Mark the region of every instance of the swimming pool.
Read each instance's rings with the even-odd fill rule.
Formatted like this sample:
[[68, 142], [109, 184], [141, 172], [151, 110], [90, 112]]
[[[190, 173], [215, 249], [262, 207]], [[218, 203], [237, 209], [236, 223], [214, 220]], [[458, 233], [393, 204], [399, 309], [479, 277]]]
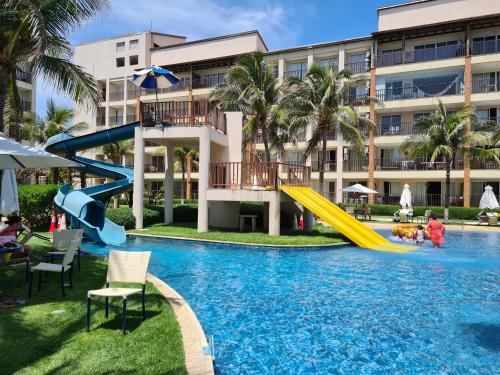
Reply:
[[[481, 374], [500, 373], [500, 233], [486, 232], [449, 232], [444, 249], [435, 251], [429, 244], [407, 255], [369, 251], [352, 246], [313, 250], [301, 249], [269, 249], [158, 239], [130, 238], [124, 248], [138, 250], [153, 250], [150, 271], [171, 285], [188, 301], [200, 320], [207, 336], [214, 335], [217, 374], [317, 374], [334, 373], [357, 374], [386, 373], [442, 373]], [[112, 247], [101, 248], [85, 243], [84, 250], [104, 254]]]

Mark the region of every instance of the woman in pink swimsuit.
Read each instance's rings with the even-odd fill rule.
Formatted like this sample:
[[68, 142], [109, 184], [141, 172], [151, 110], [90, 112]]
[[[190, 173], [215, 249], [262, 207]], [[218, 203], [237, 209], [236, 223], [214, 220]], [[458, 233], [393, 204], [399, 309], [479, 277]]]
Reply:
[[439, 248], [441, 244], [445, 243], [444, 236], [445, 228], [443, 224], [437, 219], [436, 215], [432, 215], [431, 220], [427, 227], [427, 228], [429, 232], [430, 238], [435, 248]]

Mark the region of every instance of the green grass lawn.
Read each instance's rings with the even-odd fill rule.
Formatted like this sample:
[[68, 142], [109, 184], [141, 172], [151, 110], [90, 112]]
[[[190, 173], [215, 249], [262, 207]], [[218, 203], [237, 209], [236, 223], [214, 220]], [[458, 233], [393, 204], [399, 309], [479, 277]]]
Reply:
[[[127, 335], [121, 334], [121, 299], [112, 299], [109, 319], [105, 320], [102, 300], [94, 299], [91, 332], [85, 332], [86, 300], [86, 290], [99, 288], [104, 285], [107, 266], [105, 260], [83, 255], [81, 272], [74, 270], [74, 289], [67, 289], [66, 298], [62, 298], [58, 280], [59, 275], [43, 276], [41, 293], [37, 291], [37, 277], [34, 282], [33, 297], [24, 304], [17, 304], [13, 307], [0, 308], [0, 374], [182, 374], [186, 373], [181, 333], [172, 308], [152, 285], [148, 283], [146, 299], [147, 318], [144, 322], [141, 317], [140, 296], [130, 298], [128, 306]], [[0, 267], [0, 288], [3, 292], [0, 298], [25, 299], [27, 295], [24, 266], [14, 267]], [[34, 238], [29, 243], [35, 247], [35, 254], [42, 254], [51, 248], [47, 242]]]
[[270, 236], [266, 233], [260, 232], [251, 233], [247, 232], [242, 233], [235, 231], [223, 231], [211, 230], [205, 233], [198, 233], [196, 229], [196, 223], [176, 223], [168, 225], [160, 224], [156, 224], [148, 227], [142, 230], [132, 230], [127, 233], [135, 233], [151, 235], [157, 235], [186, 238], [233, 242], [272, 245], [295, 245], [299, 246], [310, 245], [322, 245], [335, 244], [343, 241], [342, 236], [337, 232], [320, 224], [316, 224], [313, 231], [309, 233], [304, 233], [301, 231], [286, 233], [279, 236]]

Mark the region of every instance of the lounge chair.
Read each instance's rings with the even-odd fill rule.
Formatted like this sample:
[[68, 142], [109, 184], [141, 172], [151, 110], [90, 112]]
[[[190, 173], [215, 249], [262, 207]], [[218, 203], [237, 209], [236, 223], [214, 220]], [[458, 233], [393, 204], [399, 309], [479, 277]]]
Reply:
[[78, 270], [82, 269], [81, 268], [80, 260], [81, 250], [80, 246], [83, 233], [83, 229], [66, 229], [68, 230], [55, 231], [53, 235], [53, 245], [58, 251], [53, 251], [49, 252], [44, 255], [44, 260], [53, 262], [54, 258], [63, 257], [65, 252], [69, 247], [72, 242], [76, 240], [79, 241], [77, 252]]
[[430, 218], [432, 214], [432, 210], [426, 210], [425, 209], [424, 216], [419, 216], [417, 217], [417, 221], [420, 223], [424, 223], [424, 224], [428, 223]]
[[495, 213], [482, 211], [478, 214], [477, 219], [479, 220], [479, 224], [483, 224], [492, 225], [496, 226], [498, 223], [498, 217]]
[[355, 208], [353, 207], [346, 207], [345, 209], [346, 213], [347, 213], [352, 216], [355, 216]]
[[[105, 316], [108, 317], [109, 309], [109, 298], [118, 297], [122, 298], [123, 303], [122, 316], [122, 331], [125, 335], [126, 323], [126, 312], [127, 298], [132, 295], [137, 294], [142, 294], [142, 318], [146, 319], [145, 302], [145, 292], [147, 271], [151, 254], [151, 252], [132, 252], [110, 251], [108, 268], [105, 287], [101, 289], [88, 291], [87, 300], [87, 313], [86, 328], [88, 333], [90, 329], [90, 323], [91, 301], [93, 296], [100, 297], [105, 297]], [[110, 283], [131, 283], [142, 284], [142, 288], [128, 288], [110, 287]]]
[[69, 285], [71, 289], [73, 286], [72, 280], [73, 264], [74, 256], [80, 244], [80, 240], [73, 240], [65, 253], [61, 264], [58, 264], [42, 262], [33, 267], [30, 268], [29, 283], [29, 288], [28, 297], [31, 298], [32, 291], [33, 275], [35, 271], [39, 271], [38, 288], [39, 292], [41, 288], [42, 272], [53, 272], [60, 273], [60, 277], [62, 296], [65, 297], [65, 289], [64, 276], [67, 271], [69, 271]]

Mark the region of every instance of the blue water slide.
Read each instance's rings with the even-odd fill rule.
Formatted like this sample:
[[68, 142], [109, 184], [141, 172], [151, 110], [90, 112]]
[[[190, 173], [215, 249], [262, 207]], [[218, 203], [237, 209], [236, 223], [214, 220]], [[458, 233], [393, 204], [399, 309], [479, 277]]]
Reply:
[[132, 190], [133, 184], [133, 169], [101, 161], [75, 156], [76, 152], [104, 145], [110, 143], [123, 141], [134, 137], [134, 128], [140, 125], [138, 121], [129, 124], [79, 136], [73, 136], [63, 133], [50, 138], [46, 143], [45, 150], [55, 154], [59, 154], [80, 164], [85, 171], [94, 175], [115, 179], [114, 182], [107, 183], [72, 191], [72, 185], [67, 184], [62, 187], [54, 199], [55, 205], [71, 218], [71, 226], [75, 228], [82, 228], [87, 236], [93, 240], [102, 244], [119, 245], [125, 243], [126, 235], [124, 227], [117, 225], [105, 217], [105, 207], [104, 202], [116, 195]]

